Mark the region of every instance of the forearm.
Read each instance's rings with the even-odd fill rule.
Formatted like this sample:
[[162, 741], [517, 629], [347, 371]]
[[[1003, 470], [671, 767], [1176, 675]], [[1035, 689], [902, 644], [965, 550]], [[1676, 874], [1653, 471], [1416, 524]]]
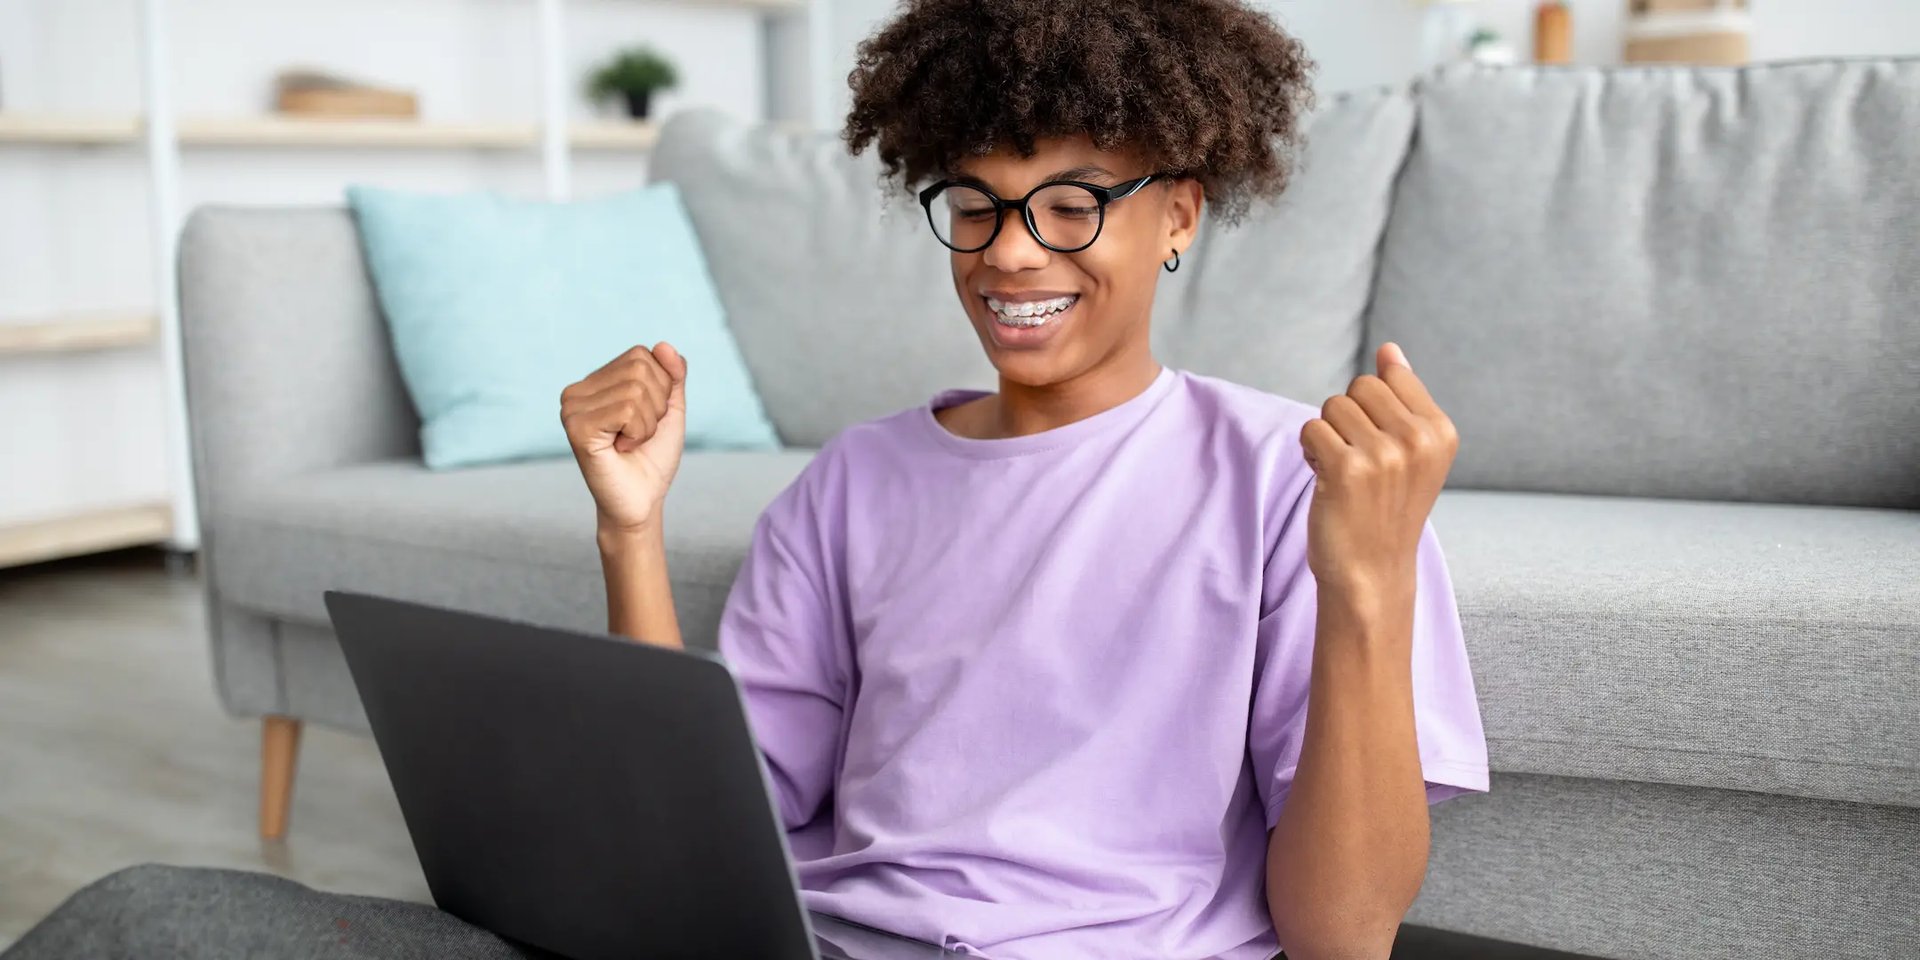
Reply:
[[1424, 875], [1429, 845], [1429, 823], [1414, 723], [1410, 661], [1414, 579], [1410, 574], [1402, 584], [1365, 592], [1321, 586], [1307, 718], [1295, 777], [1269, 841], [1267, 897], [1276, 928], [1289, 957], [1298, 960], [1356, 957], [1387, 958], [1399, 924], [1418, 891]]
[[684, 648], [672, 598], [662, 526], [657, 519], [642, 532], [618, 532], [600, 531], [597, 536], [606, 588], [610, 633], [666, 647]]

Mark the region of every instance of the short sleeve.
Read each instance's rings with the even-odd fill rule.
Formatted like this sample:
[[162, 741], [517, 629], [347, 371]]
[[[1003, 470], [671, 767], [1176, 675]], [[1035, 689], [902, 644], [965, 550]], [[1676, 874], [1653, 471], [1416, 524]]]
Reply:
[[718, 627], [717, 648], [741, 687], [749, 722], [775, 788], [780, 817], [791, 831], [813, 819], [828, 795], [835, 778], [850, 684], [848, 644], [833, 598], [837, 581], [832, 529], [819, 506], [817, 461], [774, 499], [757, 519], [745, 558], [734, 579]]
[[[1254, 688], [1249, 729], [1249, 754], [1268, 829], [1275, 825], [1295, 774], [1305, 729], [1317, 616], [1317, 583], [1307, 563], [1307, 518], [1315, 481], [1311, 471], [1304, 469], [1294, 482], [1297, 489], [1266, 562], [1256, 643]], [[1429, 804], [1488, 787], [1487, 757], [1477, 699], [1451, 581], [1437, 536], [1428, 520], [1419, 541], [1411, 662], [1416, 735]]]

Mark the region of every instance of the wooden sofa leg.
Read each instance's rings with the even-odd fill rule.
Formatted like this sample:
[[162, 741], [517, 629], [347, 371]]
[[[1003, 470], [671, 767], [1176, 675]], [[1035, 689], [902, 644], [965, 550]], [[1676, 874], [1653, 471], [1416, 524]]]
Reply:
[[285, 837], [292, 796], [302, 722], [293, 718], [281, 716], [266, 716], [263, 722], [261, 782], [259, 828], [263, 839], [278, 840]]

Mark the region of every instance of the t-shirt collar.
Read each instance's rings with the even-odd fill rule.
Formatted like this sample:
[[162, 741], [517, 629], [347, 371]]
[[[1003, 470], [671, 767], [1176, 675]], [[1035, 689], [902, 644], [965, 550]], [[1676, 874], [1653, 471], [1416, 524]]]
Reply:
[[934, 411], [994, 392], [972, 388], [952, 388], [940, 391], [917, 409], [916, 417], [924, 434], [942, 448], [963, 456], [986, 459], [1014, 456], [1073, 445], [1094, 435], [1135, 423], [1147, 414], [1171, 390], [1181, 371], [1163, 363], [1154, 380], [1138, 394], [1114, 406], [1079, 420], [1047, 430], [1015, 437], [981, 439], [961, 437], [951, 432], [936, 419]]

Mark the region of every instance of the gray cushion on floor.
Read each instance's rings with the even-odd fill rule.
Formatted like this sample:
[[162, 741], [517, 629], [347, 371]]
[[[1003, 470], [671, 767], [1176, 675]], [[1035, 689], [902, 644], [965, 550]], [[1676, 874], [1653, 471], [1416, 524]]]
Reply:
[[[605, 591], [594, 537], [595, 507], [571, 457], [447, 471], [429, 471], [417, 461], [390, 461], [302, 476], [241, 499], [221, 518], [222, 562], [212, 569], [219, 590], [240, 606], [309, 624], [328, 623], [321, 591], [335, 588], [377, 593], [581, 630], [605, 630]], [[759, 513], [812, 457], [811, 449], [773, 452], [688, 452], [666, 504], [666, 531], [677, 610], [687, 644], [711, 648], [721, 608]]]
[[1669, 782], [1888, 804], [1920, 805], [1920, 583], [1920, 512], [1447, 490], [1431, 519], [1446, 555], [1471, 656], [1494, 770]]
[[1873, 960], [1909, 956], [1920, 939], [1920, 860], [1907, 854], [1920, 847], [1920, 810], [1658, 785], [1495, 773], [1488, 793], [1449, 800], [1433, 807], [1433, 845], [1427, 877], [1407, 919], [1472, 934], [1594, 956], [1670, 960], [1744, 960], [1779, 957]]
[[1462, 487], [1920, 508], [1920, 242], [1920, 60], [1765, 64], [1738, 70], [1449, 69], [1420, 87], [1418, 129], [1386, 232], [1369, 338], [1398, 341], [1464, 436], [1453, 478]]
[[369, 897], [324, 893], [293, 881], [259, 872], [149, 864], [119, 870], [79, 890], [5, 953], [8, 960], [316, 960], [422, 960], [446, 956], [468, 960], [516, 960], [537, 955], [429, 905]]

